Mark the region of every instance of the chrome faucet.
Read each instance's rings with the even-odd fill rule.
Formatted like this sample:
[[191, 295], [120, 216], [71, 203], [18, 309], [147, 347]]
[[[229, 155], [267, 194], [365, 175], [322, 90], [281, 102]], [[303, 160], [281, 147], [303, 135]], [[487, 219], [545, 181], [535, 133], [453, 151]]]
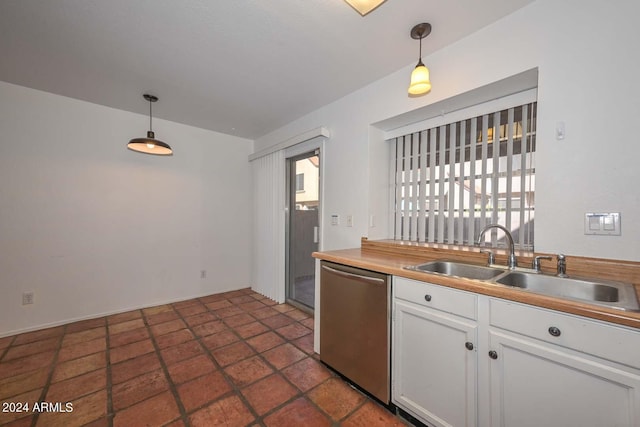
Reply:
[[480, 233], [477, 240], [476, 245], [480, 245], [486, 231], [492, 228], [496, 228], [500, 229], [505, 232], [509, 245], [508, 268], [511, 269], [515, 269], [517, 266], [517, 260], [515, 255], [515, 251], [513, 239], [511, 234], [509, 230], [502, 226], [497, 224], [491, 224], [484, 227]]
[[535, 256], [533, 261], [532, 262], [532, 270], [534, 270], [534, 272], [539, 273], [541, 272], [540, 264], [540, 260], [543, 259], [550, 260], [553, 258], [550, 256]]

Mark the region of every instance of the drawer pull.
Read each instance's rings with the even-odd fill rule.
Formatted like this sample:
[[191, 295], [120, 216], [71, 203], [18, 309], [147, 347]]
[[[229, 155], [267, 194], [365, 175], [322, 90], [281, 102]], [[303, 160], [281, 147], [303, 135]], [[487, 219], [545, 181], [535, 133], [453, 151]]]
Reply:
[[424, 298], [427, 302], [430, 302], [432, 298], [432, 296], [428, 294], [426, 294]]
[[496, 358], [497, 360], [498, 356], [497, 352], [492, 350], [493, 351], [489, 351], [489, 354], [488, 352], [490, 358], [495, 360]]
[[471, 350], [475, 349], [474, 348], [474, 347], [473, 343], [469, 342], [466, 342], [465, 345], [466, 349]]
[[561, 335], [561, 333], [560, 329], [554, 326], [553, 326], [548, 329], [549, 334], [555, 337], [557, 337]]

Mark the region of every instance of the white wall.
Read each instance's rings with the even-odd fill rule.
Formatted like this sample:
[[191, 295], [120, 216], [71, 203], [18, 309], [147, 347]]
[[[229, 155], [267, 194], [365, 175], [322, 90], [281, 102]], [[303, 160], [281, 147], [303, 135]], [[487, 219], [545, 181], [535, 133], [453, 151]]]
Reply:
[[[250, 286], [251, 180], [247, 157], [253, 148], [251, 141], [162, 120], [154, 120], [154, 130], [158, 138], [173, 146], [175, 154], [171, 157], [150, 156], [126, 150], [128, 139], [146, 135], [148, 116], [134, 114], [0, 82], [0, 336], [50, 324]], [[20, 298], [25, 291], [35, 291], [35, 305], [22, 306]], [[207, 279], [200, 279], [200, 270], [207, 270]]]
[[[433, 87], [431, 94], [412, 99], [405, 96], [410, 74], [414, 64], [410, 64], [397, 72], [256, 140], [254, 148], [258, 151], [298, 134], [320, 126], [329, 127], [332, 136], [326, 144], [325, 165], [324, 215], [328, 218], [332, 214], [354, 214], [354, 227], [328, 226], [323, 233], [325, 250], [358, 246], [361, 235], [382, 238], [391, 236], [384, 218], [388, 216], [388, 194], [379, 174], [387, 174], [387, 150], [381, 146], [381, 132], [369, 125], [471, 90], [536, 67], [539, 71], [538, 102], [538, 132], [536, 162], [536, 250], [617, 259], [640, 260], [640, 194], [636, 188], [640, 175], [640, 146], [634, 137], [634, 123], [640, 115], [640, 88], [635, 75], [640, 65], [640, 56], [634, 43], [640, 39], [640, 27], [635, 23], [640, 11], [640, 3], [632, 0], [611, 2], [572, 0], [539, 0], [458, 42], [423, 59], [430, 68]], [[583, 231], [584, 212], [622, 212], [622, 236], [584, 236]], [[565, 121], [567, 135], [564, 141], [555, 140], [554, 132], [557, 121]], [[376, 215], [376, 229], [368, 229], [368, 214]]]

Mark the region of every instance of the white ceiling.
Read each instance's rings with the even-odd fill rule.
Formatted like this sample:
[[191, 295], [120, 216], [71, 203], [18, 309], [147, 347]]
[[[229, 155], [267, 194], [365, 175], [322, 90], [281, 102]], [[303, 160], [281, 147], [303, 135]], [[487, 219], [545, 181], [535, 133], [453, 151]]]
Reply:
[[228, 134], [254, 139], [418, 60], [418, 42], [408, 36], [412, 26], [421, 22], [431, 22], [434, 31], [423, 43], [423, 56], [446, 46], [524, 6], [534, 0], [390, 0], [364, 18], [342, 0], [0, 0], [0, 80], [137, 113], [148, 114], [148, 103], [140, 96], [147, 91], [161, 98], [154, 108], [154, 116]]

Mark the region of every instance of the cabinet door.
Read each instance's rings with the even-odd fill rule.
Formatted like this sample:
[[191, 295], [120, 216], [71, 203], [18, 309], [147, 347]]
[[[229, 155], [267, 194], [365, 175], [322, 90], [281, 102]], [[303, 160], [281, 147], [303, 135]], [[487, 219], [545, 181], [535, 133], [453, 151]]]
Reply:
[[640, 423], [640, 376], [602, 363], [598, 359], [573, 351], [515, 334], [492, 330], [489, 334], [491, 350], [495, 359], [490, 361], [490, 372], [491, 426], [516, 427], [552, 426], [575, 427], [592, 426], [605, 427], [622, 426], [637, 427]]
[[467, 320], [396, 299], [394, 303], [392, 398], [395, 404], [424, 422], [437, 426], [466, 426], [471, 427], [476, 425], [476, 323]]

